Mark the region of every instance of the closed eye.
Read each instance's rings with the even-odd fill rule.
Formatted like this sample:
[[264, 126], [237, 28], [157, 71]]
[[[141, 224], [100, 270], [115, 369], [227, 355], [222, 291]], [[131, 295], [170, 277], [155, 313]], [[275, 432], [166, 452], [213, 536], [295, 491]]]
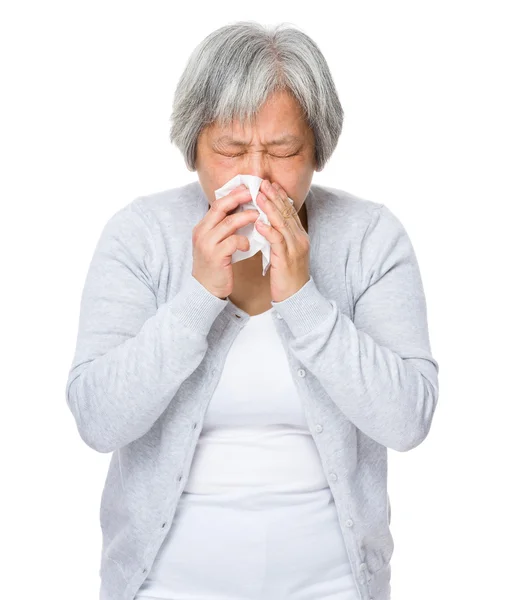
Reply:
[[[274, 158], [289, 158], [297, 155], [300, 153], [295, 153], [293, 154], [280, 156], [278, 155], [270, 155]], [[238, 157], [243, 155], [243, 153], [235, 154], [227, 154], [221, 153], [222, 155], [226, 157], [233, 158]]]

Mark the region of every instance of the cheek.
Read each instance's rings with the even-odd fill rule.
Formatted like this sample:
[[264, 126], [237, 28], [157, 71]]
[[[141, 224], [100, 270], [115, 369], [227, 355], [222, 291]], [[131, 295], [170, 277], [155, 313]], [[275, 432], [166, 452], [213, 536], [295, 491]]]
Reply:
[[214, 190], [218, 189], [238, 173], [242, 171], [239, 165], [226, 160], [213, 158], [207, 161], [206, 164], [201, 164], [200, 175], [201, 181], [205, 179], [207, 189], [211, 191], [211, 195], [214, 199]]
[[227, 181], [239, 173], [250, 173], [249, 169], [248, 162], [241, 158], [231, 158], [222, 156], [213, 160], [211, 167], [211, 172], [214, 179], [220, 179], [220, 181]]
[[299, 185], [302, 180], [307, 178], [313, 171], [312, 163], [304, 155], [296, 155], [296, 156], [284, 159], [275, 159], [271, 161], [274, 175], [279, 173], [281, 178], [286, 182], [288, 186], [291, 185], [293, 189]]

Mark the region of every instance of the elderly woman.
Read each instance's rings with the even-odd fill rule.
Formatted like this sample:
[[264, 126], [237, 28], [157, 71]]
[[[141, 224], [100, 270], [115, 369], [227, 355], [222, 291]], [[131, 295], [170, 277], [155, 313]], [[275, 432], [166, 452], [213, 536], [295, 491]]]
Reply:
[[256, 23], [240, 22], [215, 30], [194, 50], [176, 89], [171, 137], [200, 181], [134, 199], [108, 219], [94, 252], [83, 289], [77, 343], [65, 394], [83, 442], [100, 452], [113, 452], [99, 509], [103, 543], [100, 600], [297, 599], [386, 600], [390, 597], [391, 509], [387, 488], [387, 448], [405, 452], [421, 443], [428, 434], [438, 397], [438, 365], [430, 350], [424, 290], [413, 246], [402, 224], [385, 204], [363, 199], [342, 190], [311, 184], [314, 171], [321, 171], [337, 144], [344, 116], [326, 61], [312, 39], [294, 27], [266, 28]]

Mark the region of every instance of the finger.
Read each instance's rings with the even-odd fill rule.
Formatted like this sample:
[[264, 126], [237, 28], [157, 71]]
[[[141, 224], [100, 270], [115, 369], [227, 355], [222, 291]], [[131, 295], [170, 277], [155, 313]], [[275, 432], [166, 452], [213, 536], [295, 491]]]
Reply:
[[233, 234], [246, 225], [254, 223], [259, 217], [259, 213], [257, 209], [246, 209], [237, 213], [226, 215], [222, 221], [218, 222], [216, 226], [205, 234], [207, 241], [214, 245], [218, 244]]
[[287, 243], [291, 244], [291, 236], [295, 244], [299, 228], [294, 218], [294, 214], [297, 214], [293, 206], [288, 199], [287, 193], [285, 201], [277, 188], [267, 180], [263, 180], [262, 186], [264, 194], [269, 200], [266, 205], [268, 211], [273, 206], [275, 210], [268, 217], [271, 223], [283, 233], [285, 229], [284, 237], [287, 237]]
[[237, 208], [242, 204], [251, 200], [251, 195], [248, 188], [242, 184], [223, 197], [215, 200], [211, 203], [210, 207], [203, 219], [198, 225], [201, 233], [205, 234], [217, 226], [217, 224], [223, 221], [226, 216]]
[[284, 217], [282, 213], [285, 209], [283, 202], [275, 189], [264, 184], [265, 179], [261, 185], [269, 196], [268, 198], [263, 192], [260, 192], [257, 198], [259, 206], [265, 213], [272, 226], [278, 234], [276, 244], [284, 243], [288, 252], [292, 252], [296, 249], [298, 228], [292, 217], [292, 206], [289, 201], [287, 204], [291, 208], [291, 212], [287, 211], [288, 216]]
[[288, 196], [286, 192], [277, 182], [273, 182], [272, 185], [278, 193], [282, 199], [284, 206], [293, 208], [293, 217], [295, 222], [301, 230], [306, 232], [301, 222], [298, 212], [295, 207], [291, 203]]

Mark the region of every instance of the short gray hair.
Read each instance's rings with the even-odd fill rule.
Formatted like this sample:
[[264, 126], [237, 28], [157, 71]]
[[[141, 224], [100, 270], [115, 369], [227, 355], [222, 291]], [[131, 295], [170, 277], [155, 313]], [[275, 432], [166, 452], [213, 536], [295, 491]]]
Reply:
[[216, 121], [226, 125], [236, 118], [242, 123], [252, 121], [256, 113], [272, 92], [283, 90], [289, 91], [300, 104], [308, 124], [314, 132], [316, 170], [321, 171], [335, 149], [342, 129], [343, 112], [327, 62], [315, 42], [300, 30], [285, 23], [270, 28], [253, 21], [240, 21], [219, 28], [211, 33], [194, 49], [178, 82], [175, 94], [171, 118], [170, 139], [182, 152], [188, 169], [194, 172], [198, 136], [204, 127]]

